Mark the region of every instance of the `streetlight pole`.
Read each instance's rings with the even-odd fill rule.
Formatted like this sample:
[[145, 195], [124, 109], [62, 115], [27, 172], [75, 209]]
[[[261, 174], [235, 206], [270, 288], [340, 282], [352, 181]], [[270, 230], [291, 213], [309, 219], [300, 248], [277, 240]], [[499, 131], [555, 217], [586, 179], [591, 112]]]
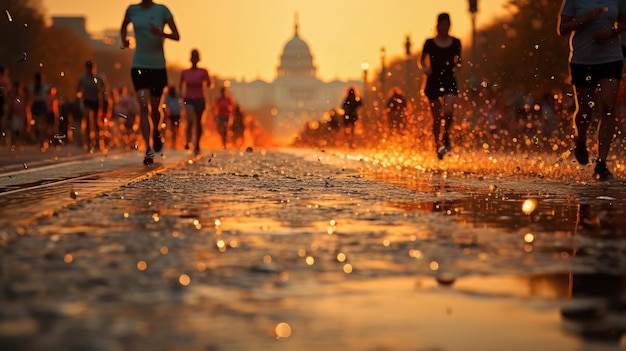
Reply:
[[369, 106], [371, 106], [370, 90], [368, 86], [368, 71], [370, 67], [369, 62], [361, 62], [362, 77], [362, 81], [361, 100], [363, 103], [362, 124], [364, 130], [370, 130], [369, 127], [370, 122], [369, 113]]
[[379, 93], [382, 93], [384, 98], [385, 91], [384, 93], [384, 88], [386, 76], [385, 60], [386, 56], [386, 51], [385, 47], [381, 47], [380, 52], [381, 65], [381, 69], [380, 78], [381, 88]]
[[469, 81], [471, 90], [475, 92], [477, 89], [478, 84], [476, 74], [476, 38], [476, 15], [478, 11], [478, 0], [469, 0], [469, 10], [471, 18], [472, 32], [472, 46], [471, 55], [470, 76]]
[[405, 86], [405, 97], [409, 98], [408, 97], [410, 93], [411, 83], [411, 48], [411, 42], [410, 37], [408, 34], [405, 39], [405, 53], [406, 57], [405, 64], [406, 79]]
[[365, 95], [367, 92], [367, 80], [368, 76], [369, 64], [368, 62], [364, 62], [361, 64], [362, 74], [362, 87], [361, 92], [362, 90], [362, 95]]

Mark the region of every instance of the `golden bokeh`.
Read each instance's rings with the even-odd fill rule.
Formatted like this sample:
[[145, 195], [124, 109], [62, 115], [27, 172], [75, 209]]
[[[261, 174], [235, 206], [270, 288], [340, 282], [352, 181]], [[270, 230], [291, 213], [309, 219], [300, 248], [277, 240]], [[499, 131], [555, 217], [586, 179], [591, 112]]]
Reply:
[[292, 333], [292, 331], [290, 325], [286, 323], [282, 322], [276, 325], [275, 330], [275, 334], [277, 339], [285, 339], [290, 337]]

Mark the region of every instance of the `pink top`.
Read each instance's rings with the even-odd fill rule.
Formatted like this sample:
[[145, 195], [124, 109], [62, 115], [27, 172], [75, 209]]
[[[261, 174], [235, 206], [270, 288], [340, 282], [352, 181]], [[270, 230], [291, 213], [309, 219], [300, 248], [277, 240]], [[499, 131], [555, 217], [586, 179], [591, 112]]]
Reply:
[[204, 98], [203, 85], [206, 81], [206, 85], [210, 85], [210, 79], [209, 74], [207, 70], [202, 68], [190, 68], [182, 71], [181, 76], [181, 87], [184, 82], [186, 87], [185, 91], [184, 98]]
[[234, 101], [231, 97], [227, 96], [221, 96], [215, 100], [215, 108], [217, 117], [222, 116], [230, 116], [233, 110], [234, 105]]

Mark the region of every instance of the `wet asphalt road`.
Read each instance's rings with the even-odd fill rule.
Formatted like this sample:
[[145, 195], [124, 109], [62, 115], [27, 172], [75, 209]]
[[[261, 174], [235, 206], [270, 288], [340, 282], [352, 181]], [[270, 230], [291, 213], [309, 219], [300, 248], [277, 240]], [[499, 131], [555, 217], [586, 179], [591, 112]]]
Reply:
[[[533, 179], [521, 183], [472, 175], [444, 176], [438, 171], [411, 181], [377, 180], [375, 168], [313, 150], [256, 150], [252, 152], [218, 151], [196, 158], [183, 151], [167, 152], [153, 167], [142, 166], [139, 153], [31, 155], [5, 162], [0, 169], [1, 206], [0, 257], [0, 350], [299, 350], [612, 350], [620, 348], [626, 320], [622, 314], [626, 243], [622, 238], [624, 190]], [[528, 197], [539, 203], [531, 217], [519, 210]], [[587, 210], [581, 219], [581, 203]]]

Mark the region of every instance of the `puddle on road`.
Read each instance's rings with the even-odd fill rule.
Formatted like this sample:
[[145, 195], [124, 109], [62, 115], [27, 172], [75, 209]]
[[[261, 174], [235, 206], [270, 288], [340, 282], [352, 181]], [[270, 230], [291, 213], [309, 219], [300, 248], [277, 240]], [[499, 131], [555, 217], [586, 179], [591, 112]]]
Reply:
[[[232, 169], [218, 170], [205, 166], [171, 171], [71, 207], [27, 230], [27, 234], [42, 241], [27, 247], [34, 257], [59, 257], [43, 275], [28, 277], [54, 290], [56, 270], [65, 274], [67, 286], [85, 286], [83, 271], [96, 276], [97, 287], [87, 290], [90, 313], [80, 316], [97, 326], [126, 315], [143, 315], [149, 323], [150, 337], [129, 332], [131, 341], [181, 349], [221, 348], [267, 350], [529, 350], [611, 350], [624, 344], [626, 282], [622, 228], [626, 228], [624, 203], [617, 191], [612, 200], [602, 192], [582, 191], [558, 197], [547, 191], [516, 192], [492, 189], [468, 191], [437, 179], [411, 191], [333, 174], [334, 195], [322, 198], [325, 177], [293, 175], [293, 161], [287, 159], [275, 172], [285, 172], [290, 177], [265, 177], [261, 166], [256, 166], [258, 177], [239, 176], [260, 162], [252, 156], [254, 164], [237, 166], [240, 157], [214, 157], [213, 162], [234, 162]], [[292, 332], [288, 339], [278, 341], [273, 331], [278, 324], [287, 322]], [[100, 335], [118, 335], [118, 328], [104, 329]], [[57, 269], [68, 253], [73, 261]], [[524, 204], [530, 199], [534, 208], [524, 211]], [[80, 245], [70, 239], [80, 233]], [[77, 317], [76, 331], [85, 322]], [[316, 175], [314, 165], [308, 171]]]
[[552, 233], [556, 235], [574, 235], [584, 229], [591, 235], [609, 238], [624, 238], [626, 234], [626, 202], [609, 200], [598, 200], [591, 203], [582, 203], [572, 200], [565, 200], [547, 196], [533, 196], [514, 194], [503, 196], [484, 193], [456, 199], [436, 201], [396, 202], [390, 202], [388, 205], [410, 211], [421, 211], [440, 214], [450, 217], [454, 217], [457, 222], [478, 228], [482, 227], [499, 228], [512, 232], [523, 229], [538, 233]]

